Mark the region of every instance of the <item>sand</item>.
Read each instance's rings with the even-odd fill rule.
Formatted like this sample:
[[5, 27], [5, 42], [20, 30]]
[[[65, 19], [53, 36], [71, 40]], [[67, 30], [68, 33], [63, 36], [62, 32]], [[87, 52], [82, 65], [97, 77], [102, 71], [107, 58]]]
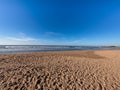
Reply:
[[120, 50], [102, 50], [98, 51], [74, 51], [54, 52], [46, 52], [32, 53], [12, 54], [0, 55], [0, 90], [120, 90]]

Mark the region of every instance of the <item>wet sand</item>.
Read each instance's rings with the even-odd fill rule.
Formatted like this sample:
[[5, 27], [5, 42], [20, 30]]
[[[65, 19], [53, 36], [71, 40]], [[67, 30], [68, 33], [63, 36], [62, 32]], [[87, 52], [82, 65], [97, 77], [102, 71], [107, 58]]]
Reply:
[[101, 50], [99, 51], [74, 51], [54, 52], [45, 52], [33, 53], [13, 54], [6, 54], [0, 55], [0, 90], [120, 90], [120, 50]]

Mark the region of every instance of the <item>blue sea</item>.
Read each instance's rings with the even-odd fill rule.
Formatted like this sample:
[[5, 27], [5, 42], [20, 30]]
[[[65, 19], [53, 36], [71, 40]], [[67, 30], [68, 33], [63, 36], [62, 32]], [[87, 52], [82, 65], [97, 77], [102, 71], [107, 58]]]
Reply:
[[29, 52], [39, 52], [54, 51], [63, 51], [78, 50], [97, 50], [112, 49], [120, 49], [120, 47], [108, 46], [110, 47], [106, 46], [76, 46], [62, 45], [0, 45], [0, 54], [10, 53], [14, 53]]

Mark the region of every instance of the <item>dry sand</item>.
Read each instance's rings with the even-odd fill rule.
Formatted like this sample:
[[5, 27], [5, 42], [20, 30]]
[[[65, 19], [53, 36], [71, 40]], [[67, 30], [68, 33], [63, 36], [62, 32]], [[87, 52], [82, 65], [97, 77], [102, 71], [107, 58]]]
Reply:
[[111, 50], [105, 51], [107, 50], [103, 50], [99, 51], [76, 51], [56, 52], [36, 53], [32, 53], [14, 54], [0, 55], [0, 90], [120, 90], [120, 51], [118, 50]]

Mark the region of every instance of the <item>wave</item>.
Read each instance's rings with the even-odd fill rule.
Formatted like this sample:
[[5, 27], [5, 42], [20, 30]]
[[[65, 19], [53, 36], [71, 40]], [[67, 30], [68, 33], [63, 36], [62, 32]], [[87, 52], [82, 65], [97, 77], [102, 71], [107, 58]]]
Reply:
[[49, 51], [57, 51], [72, 50], [92, 50], [107, 49], [113, 49], [111, 48], [115, 49], [117, 47], [108, 47], [110, 48], [106, 47], [94, 46], [75, 46], [61, 45], [0, 45], [0, 53], [9, 53], [24, 52], [34, 52]]

